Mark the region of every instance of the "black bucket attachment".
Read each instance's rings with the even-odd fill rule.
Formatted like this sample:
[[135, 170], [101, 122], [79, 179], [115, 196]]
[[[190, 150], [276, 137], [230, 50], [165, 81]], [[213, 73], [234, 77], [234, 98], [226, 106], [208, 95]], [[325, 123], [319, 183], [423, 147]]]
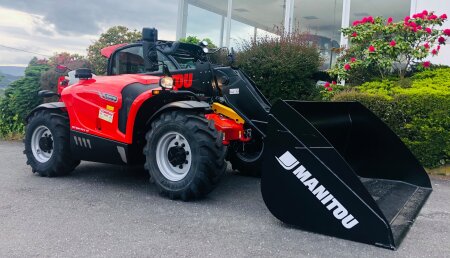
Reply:
[[396, 249], [406, 234], [432, 190], [429, 178], [421, 165], [401, 141], [379, 118], [358, 102], [318, 102], [278, 101], [271, 109], [264, 151], [264, 159], [261, 185], [263, 198], [268, 208], [274, 216], [284, 222], [306, 230], [392, 249]]

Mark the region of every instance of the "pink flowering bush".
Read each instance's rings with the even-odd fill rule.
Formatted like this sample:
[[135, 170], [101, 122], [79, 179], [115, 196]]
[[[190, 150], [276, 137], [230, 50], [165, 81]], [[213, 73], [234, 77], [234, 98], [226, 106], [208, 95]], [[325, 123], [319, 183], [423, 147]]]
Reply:
[[[450, 37], [450, 29], [444, 29], [440, 28], [447, 18], [446, 14], [438, 15], [433, 12], [425, 11], [404, 18], [404, 20], [396, 22], [391, 18], [385, 19], [381, 17], [366, 17], [359, 21], [354, 21], [351, 27], [342, 29], [344, 36], [349, 38], [349, 46], [340, 50], [340, 55], [334, 67], [328, 71], [331, 75], [347, 80], [353, 78], [352, 72], [359, 71], [369, 71], [383, 78], [395, 74], [403, 79], [407, 71], [418, 64], [418, 69], [426, 69], [430, 67], [430, 62], [426, 59], [430, 56], [438, 55], [440, 50], [440, 46], [446, 44], [446, 40]], [[363, 78], [361, 82], [365, 82]]]

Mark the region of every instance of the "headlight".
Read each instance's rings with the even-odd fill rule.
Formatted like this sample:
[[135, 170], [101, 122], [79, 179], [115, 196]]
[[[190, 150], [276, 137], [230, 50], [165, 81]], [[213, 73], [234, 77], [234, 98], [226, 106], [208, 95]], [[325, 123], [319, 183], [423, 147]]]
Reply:
[[172, 89], [173, 87], [173, 78], [171, 77], [163, 77], [160, 79], [160, 83], [159, 83], [161, 87], [168, 89]]

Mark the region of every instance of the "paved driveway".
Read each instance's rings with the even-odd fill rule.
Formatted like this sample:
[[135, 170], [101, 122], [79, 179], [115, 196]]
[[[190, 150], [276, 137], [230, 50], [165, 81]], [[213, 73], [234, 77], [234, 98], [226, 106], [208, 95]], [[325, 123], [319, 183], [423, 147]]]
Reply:
[[314, 256], [326, 257], [337, 256], [382, 257], [387, 256], [450, 257], [450, 181], [433, 179], [434, 191], [398, 251], [392, 251], [367, 245], [297, 230], [281, 223], [271, 215], [264, 205], [259, 189], [260, 181], [254, 178], [243, 177], [233, 173], [228, 173], [217, 189], [204, 200], [188, 203], [164, 199], [158, 195], [155, 187], [148, 183], [148, 177], [145, 172], [138, 170], [126, 170], [121, 167], [83, 162], [71, 176], [58, 178], [42, 178], [32, 174], [30, 168], [26, 166], [21, 142], [0, 142], [0, 257], [19, 256], [109, 256], [147, 256], [151, 257], [164, 256], [176, 257], [183, 256], [209, 256], [218, 257], [241, 256], [274, 256], [291, 257]]

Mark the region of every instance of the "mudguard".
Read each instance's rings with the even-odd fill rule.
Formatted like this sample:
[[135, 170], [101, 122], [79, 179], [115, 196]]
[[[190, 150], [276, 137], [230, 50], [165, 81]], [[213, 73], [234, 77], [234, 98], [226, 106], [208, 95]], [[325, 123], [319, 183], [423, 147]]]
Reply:
[[64, 102], [51, 102], [49, 103], [45, 103], [38, 106], [33, 109], [28, 115], [25, 119], [26, 123], [30, 117], [37, 111], [45, 109], [61, 109], [66, 108], [66, 107]]
[[278, 101], [271, 109], [269, 117], [268, 135], [265, 140], [264, 157], [261, 186], [263, 198], [268, 208], [274, 216], [284, 222], [306, 230], [393, 249], [398, 247], [432, 190], [429, 178], [421, 165], [399, 138], [380, 119], [358, 102], [318, 102]]

